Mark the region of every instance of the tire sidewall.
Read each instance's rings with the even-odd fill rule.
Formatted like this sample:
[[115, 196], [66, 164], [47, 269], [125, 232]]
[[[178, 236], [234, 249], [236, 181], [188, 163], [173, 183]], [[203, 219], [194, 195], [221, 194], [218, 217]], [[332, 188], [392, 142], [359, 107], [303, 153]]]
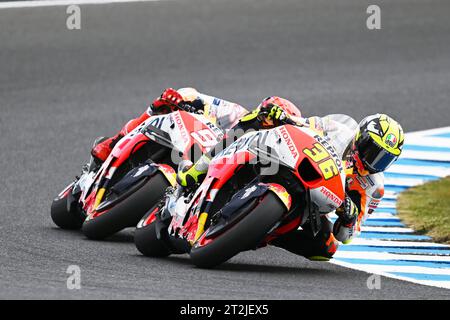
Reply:
[[125, 228], [134, 226], [138, 223], [148, 210], [156, 204], [164, 194], [165, 190], [170, 184], [163, 174], [158, 171], [152, 176], [137, 190], [108, 210], [97, 217], [84, 221], [82, 229], [84, 234], [91, 239], [103, 239], [116, 233]]
[[274, 193], [269, 191], [263, 197], [256, 207], [251, 210], [246, 216], [223, 233], [219, 235], [211, 242], [201, 247], [195, 244], [191, 250], [190, 255], [192, 262], [196, 265], [203, 268], [211, 268], [228, 260], [240, 252], [255, 248], [259, 245], [260, 242], [282, 217], [286, 209], [279, 199]]

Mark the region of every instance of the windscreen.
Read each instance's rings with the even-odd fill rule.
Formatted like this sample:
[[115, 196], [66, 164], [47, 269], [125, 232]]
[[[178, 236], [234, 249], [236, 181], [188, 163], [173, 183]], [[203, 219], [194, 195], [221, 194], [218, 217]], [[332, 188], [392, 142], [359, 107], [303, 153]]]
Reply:
[[341, 114], [332, 114], [321, 118], [323, 127], [326, 137], [335, 148], [337, 152], [341, 159], [342, 159], [344, 153], [346, 148], [352, 140], [356, 132], [358, 127], [358, 123], [354, 119], [347, 115]]

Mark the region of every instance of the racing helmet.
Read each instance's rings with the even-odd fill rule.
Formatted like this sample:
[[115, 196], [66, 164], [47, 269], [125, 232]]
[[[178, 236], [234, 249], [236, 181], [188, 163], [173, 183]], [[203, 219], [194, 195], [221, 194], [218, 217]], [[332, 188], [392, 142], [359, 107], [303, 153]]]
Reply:
[[273, 106], [277, 106], [281, 108], [288, 116], [301, 117], [301, 112], [293, 103], [286, 99], [276, 96], [271, 96], [264, 99], [259, 106], [258, 109], [269, 108]]
[[358, 126], [358, 130], [352, 143], [352, 154], [355, 165], [360, 175], [372, 174], [385, 171], [388, 167], [398, 159], [402, 151], [404, 140], [404, 135], [403, 130], [400, 124], [385, 114], [377, 114], [366, 117], [362, 120]]

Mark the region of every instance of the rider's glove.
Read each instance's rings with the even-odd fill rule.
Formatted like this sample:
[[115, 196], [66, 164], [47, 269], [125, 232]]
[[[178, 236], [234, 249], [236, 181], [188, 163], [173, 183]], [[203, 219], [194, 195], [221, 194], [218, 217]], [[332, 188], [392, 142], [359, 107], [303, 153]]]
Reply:
[[280, 123], [288, 119], [288, 116], [284, 110], [280, 107], [276, 105], [270, 104], [269, 105], [264, 107], [259, 110], [258, 111], [258, 117], [267, 120], [273, 120], [271, 121], [276, 122]]
[[267, 118], [273, 120], [280, 121], [280, 122], [288, 118], [288, 116], [284, 110], [281, 107], [273, 105], [267, 116]]
[[169, 88], [164, 90], [164, 91], [159, 98], [155, 99], [152, 104], [154, 108], [158, 108], [164, 106], [174, 106], [178, 107], [183, 100], [183, 98], [180, 93], [179, 93], [175, 90], [173, 88]]
[[333, 233], [336, 239], [344, 243], [349, 243], [352, 239], [355, 233], [359, 212], [357, 205], [348, 197], [346, 197], [342, 205], [336, 210], [336, 214], [338, 218], [335, 222], [333, 228]]

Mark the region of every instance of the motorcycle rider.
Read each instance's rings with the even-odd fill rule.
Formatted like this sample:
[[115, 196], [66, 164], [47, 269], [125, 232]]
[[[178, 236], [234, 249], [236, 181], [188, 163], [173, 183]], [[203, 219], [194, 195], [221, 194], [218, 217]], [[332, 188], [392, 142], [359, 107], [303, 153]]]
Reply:
[[244, 134], [252, 130], [257, 131], [263, 129], [270, 129], [285, 124], [291, 117], [301, 119], [301, 112], [293, 103], [286, 99], [276, 96], [272, 96], [264, 99], [257, 108], [240, 119], [236, 125], [232, 127], [225, 138], [206, 154], [204, 154], [194, 165], [190, 164], [184, 165], [182, 169], [177, 173], [177, 183], [183, 187], [191, 187], [202, 181], [205, 176], [212, 158], [217, 154], [235, 141]]
[[[315, 237], [309, 225], [302, 226], [302, 230], [293, 230], [273, 240], [270, 244], [274, 245], [316, 261], [329, 261], [337, 250], [340, 241], [345, 244], [350, 243], [354, 236], [360, 233], [362, 224], [365, 220], [378, 206], [384, 194], [384, 172], [391, 164], [397, 160], [401, 153], [404, 141], [403, 129], [395, 120], [384, 114], [375, 114], [365, 118], [360, 122], [356, 134], [344, 152], [344, 156], [346, 171], [346, 197], [344, 202], [336, 211], [337, 219], [333, 225], [327, 216], [322, 216], [321, 221], [322, 228]], [[319, 117], [308, 118], [311, 127], [325, 132], [328, 130]]]
[[118, 141], [141, 124], [151, 116], [165, 114], [181, 109], [192, 112], [201, 112], [213, 122], [223, 129], [229, 128], [240, 118], [248, 112], [245, 108], [237, 104], [221, 99], [200, 93], [195, 88], [183, 88], [176, 90], [172, 88], [166, 88], [159, 97], [155, 99], [145, 112], [137, 118], [130, 120], [115, 136], [108, 138], [104, 138], [92, 148], [91, 153], [94, 158], [100, 162], [104, 162], [107, 158]]
[[[346, 197], [342, 204], [336, 211], [338, 218], [333, 225], [326, 215], [321, 217], [321, 230], [314, 236], [311, 225], [305, 224], [301, 230], [292, 230], [274, 239], [270, 244], [277, 246], [315, 261], [329, 261], [337, 250], [340, 241], [345, 244], [350, 242], [356, 234], [360, 232], [361, 225], [369, 215], [376, 209], [384, 194], [384, 177], [383, 173], [392, 163], [396, 161], [401, 153], [404, 140], [403, 130], [397, 122], [385, 114], [376, 114], [364, 118], [360, 123], [357, 131], [344, 153], [343, 158], [346, 165]], [[302, 117], [300, 112], [290, 101], [276, 97], [269, 97], [262, 102], [259, 107], [249, 114], [241, 119], [235, 128], [241, 128], [244, 132], [249, 129], [257, 130], [271, 128], [284, 124], [286, 119], [290, 117]], [[177, 173], [177, 182], [184, 187], [189, 187], [201, 182], [207, 171], [210, 160], [215, 154], [217, 148], [213, 148], [209, 153], [203, 156], [193, 166], [187, 166]], [[311, 117], [301, 123], [326, 135], [328, 128], [323, 118]], [[227, 141], [226, 146], [230, 145], [233, 141]], [[234, 139], [238, 138], [235, 134]]]

